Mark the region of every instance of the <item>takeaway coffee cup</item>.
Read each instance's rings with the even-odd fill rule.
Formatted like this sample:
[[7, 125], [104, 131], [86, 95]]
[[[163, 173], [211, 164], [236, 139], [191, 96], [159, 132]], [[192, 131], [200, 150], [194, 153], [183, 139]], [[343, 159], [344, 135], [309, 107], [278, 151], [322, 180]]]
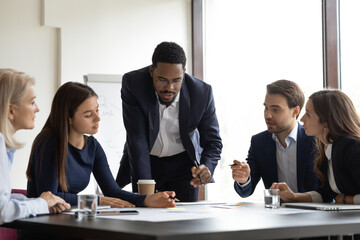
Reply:
[[156, 182], [154, 180], [150, 179], [139, 179], [137, 183], [138, 185], [138, 193], [141, 194], [147, 194], [145, 195], [153, 194], [155, 189], [155, 186]]

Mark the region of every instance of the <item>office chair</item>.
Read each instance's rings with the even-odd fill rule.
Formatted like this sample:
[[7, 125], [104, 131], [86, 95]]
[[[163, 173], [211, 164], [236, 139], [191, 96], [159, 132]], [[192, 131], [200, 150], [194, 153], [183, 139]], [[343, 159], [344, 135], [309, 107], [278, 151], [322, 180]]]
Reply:
[[[16, 240], [17, 238], [17, 231], [18, 230], [9, 228], [1, 227], [0, 228], [0, 239], [3, 240]], [[12, 189], [12, 193], [17, 193], [22, 194], [26, 196], [27, 195], [27, 191], [22, 189]]]

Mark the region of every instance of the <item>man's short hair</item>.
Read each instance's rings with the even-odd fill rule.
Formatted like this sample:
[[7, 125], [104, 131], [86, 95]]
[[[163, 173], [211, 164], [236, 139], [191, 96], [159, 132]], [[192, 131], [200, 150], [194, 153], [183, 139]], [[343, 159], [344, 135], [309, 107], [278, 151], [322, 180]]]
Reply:
[[157, 63], [160, 62], [167, 63], [182, 64], [183, 68], [185, 68], [186, 62], [186, 56], [184, 51], [182, 47], [176, 43], [174, 42], [161, 42], [155, 49], [152, 58], [152, 65], [155, 69], [157, 67]]
[[297, 106], [300, 106], [300, 112], [304, 104], [305, 99], [303, 91], [300, 88], [296, 83], [288, 80], [279, 80], [267, 85], [267, 93], [270, 94], [280, 94], [284, 96], [287, 100], [288, 106], [289, 108], [293, 108]]

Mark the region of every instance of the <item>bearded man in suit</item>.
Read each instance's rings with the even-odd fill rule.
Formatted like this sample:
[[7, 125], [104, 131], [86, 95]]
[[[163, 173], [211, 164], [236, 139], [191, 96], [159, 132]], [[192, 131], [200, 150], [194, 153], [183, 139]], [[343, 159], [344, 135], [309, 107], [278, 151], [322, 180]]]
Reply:
[[234, 186], [237, 193], [242, 197], [248, 197], [253, 193], [259, 180], [262, 179], [266, 189], [270, 188], [273, 182], [286, 182], [292, 191], [297, 192], [306, 192], [316, 190], [318, 185], [318, 180], [313, 169], [316, 150], [314, 138], [305, 134], [304, 127], [296, 121], [304, 104], [305, 97], [299, 86], [294, 82], [287, 80], [278, 80], [268, 85], [264, 103], [264, 116], [267, 126], [267, 130], [252, 136], [250, 148], [248, 152], [247, 162], [241, 162], [235, 159], [232, 168], [232, 176], [235, 181]]
[[212, 90], [210, 85], [186, 73], [186, 58], [185, 53], [181, 46], [173, 42], [162, 42], [155, 49], [152, 59], [152, 65], [144, 68], [127, 73], [123, 76], [121, 94], [123, 109], [123, 119], [127, 133], [127, 137], [117, 179], [118, 184], [121, 188], [132, 181], [133, 191], [137, 191], [137, 179], [154, 179], [156, 183], [156, 191], [171, 190], [176, 192], [176, 197], [182, 201], [198, 201], [198, 186], [211, 182], [215, 168], [220, 158], [222, 146]]

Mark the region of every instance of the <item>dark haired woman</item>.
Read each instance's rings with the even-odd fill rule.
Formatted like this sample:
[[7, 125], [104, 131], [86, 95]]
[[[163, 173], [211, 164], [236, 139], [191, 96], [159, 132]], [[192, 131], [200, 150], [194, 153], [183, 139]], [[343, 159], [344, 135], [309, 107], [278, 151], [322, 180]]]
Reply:
[[45, 125], [34, 141], [27, 171], [28, 181], [28, 196], [35, 197], [44, 191], [50, 191], [54, 194], [62, 197], [72, 205], [77, 205], [77, 194], [84, 189], [85, 189], [89, 182], [91, 173], [93, 173], [105, 197], [99, 197], [99, 205], [109, 205], [113, 207], [130, 207], [137, 206], [160, 207], [170, 207], [175, 206], [174, 200], [170, 198], [175, 196], [175, 192], [161, 192], [149, 195], [140, 195], [121, 190], [115, 181], [112, 175], [108, 165], [106, 156], [101, 146], [93, 136], [86, 136], [97, 133], [100, 119], [96, 92], [88, 86], [80, 83], [68, 82], [59, 88], [54, 98], [50, 115]]

